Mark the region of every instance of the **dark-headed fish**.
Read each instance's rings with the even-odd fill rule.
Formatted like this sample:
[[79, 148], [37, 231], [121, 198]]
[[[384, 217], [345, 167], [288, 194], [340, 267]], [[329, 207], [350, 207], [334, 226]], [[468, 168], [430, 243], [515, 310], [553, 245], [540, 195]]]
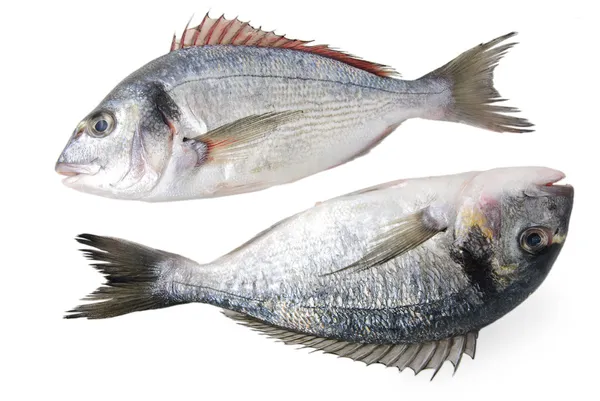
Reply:
[[457, 367], [463, 353], [473, 356], [478, 331], [507, 313], [527, 298], [544, 280], [565, 242], [573, 200], [573, 187], [553, 184], [564, 177], [562, 173], [546, 168], [530, 167], [501, 169], [387, 183], [326, 201], [278, 223], [235, 250], [208, 264], [199, 264], [184, 257], [122, 240], [85, 234], [77, 240], [91, 248], [83, 251], [107, 277], [107, 283], [86, 299], [94, 302], [75, 307], [66, 317], [106, 318], [134, 312], [193, 302], [207, 303], [226, 309], [226, 315], [290, 344], [300, 344], [368, 363], [377, 363], [420, 371], [429, 367], [438, 371], [446, 359]]
[[147, 64], [126, 78], [86, 117], [79, 123], [58, 160], [56, 171], [66, 176], [64, 184], [79, 190], [113, 198], [161, 201], [219, 196], [253, 191], [296, 180], [339, 165], [365, 154], [406, 119], [421, 118], [459, 122], [500, 132], [526, 132], [531, 125], [526, 119], [509, 116], [517, 109], [496, 104], [502, 100], [493, 86], [493, 71], [500, 59], [514, 43], [503, 43], [515, 34], [508, 34], [470, 49], [445, 65], [415, 80], [392, 79], [393, 71], [381, 65], [365, 61], [322, 45], [310, 46], [305, 41], [293, 40], [254, 28], [238, 20], [212, 19], [207, 16], [199, 26], [185, 30], [179, 40], [173, 39], [171, 52]]

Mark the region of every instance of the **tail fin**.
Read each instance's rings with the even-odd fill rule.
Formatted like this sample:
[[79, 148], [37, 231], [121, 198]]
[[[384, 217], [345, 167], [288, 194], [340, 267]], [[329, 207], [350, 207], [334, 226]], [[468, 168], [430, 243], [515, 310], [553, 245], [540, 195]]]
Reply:
[[82, 234], [75, 239], [80, 243], [96, 249], [80, 249], [89, 260], [102, 262], [91, 264], [107, 277], [107, 283], [82, 300], [97, 302], [80, 305], [67, 312], [66, 318], [75, 318], [84, 317], [90, 319], [97, 319], [113, 317], [137, 311], [168, 307], [183, 302], [173, 300], [165, 290], [160, 288], [159, 283], [162, 273], [182, 257], [127, 241], [119, 239], [86, 234]]
[[497, 46], [502, 42], [514, 36], [517, 32], [513, 32], [486, 43], [481, 44], [461, 54], [450, 62], [421, 78], [440, 78], [449, 81], [452, 89], [452, 102], [447, 105], [443, 119], [448, 121], [459, 122], [499, 132], [525, 133], [534, 130], [528, 128], [534, 126], [528, 120], [503, 114], [508, 113], [519, 112], [518, 108], [503, 106], [493, 104], [507, 100], [501, 98], [499, 93], [493, 86], [493, 72], [499, 61], [515, 43], [510, 43]]

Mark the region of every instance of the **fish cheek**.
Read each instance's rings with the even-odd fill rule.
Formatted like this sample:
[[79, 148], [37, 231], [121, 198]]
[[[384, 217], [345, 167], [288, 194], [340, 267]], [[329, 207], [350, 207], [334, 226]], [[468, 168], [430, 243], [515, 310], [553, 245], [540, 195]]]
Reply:
[[527, 269], [531, 278], [530, 289], [532, 291], [536, 289], [546, 277], [558, 256], [562, 248], [562, 244], [552, 244], [549, 248], [542, 253], [536, 256], [532, 261], [527, 264]]
[[149, 168], [159, 175], [166, 168], [172, 153], [173, 143], [169, 136], [169, 130], [164, 125], [160, 125], [155, 123], [152, 131], [148, 128], [141, 130], [141, 136], [143, 145], [142, 149], [145, 155], [146, 162]]
[[499, 250], [498, 254], [499, 262], [495, 269], [495, 275], [505, 286], [512, 285], [528, 293], [530, 289], [535, 289], [547, 274], [558, 252], [554, 251], [557, 247], [552, 246], [538, 253], [532, 254], [523, 249], [521, 242], [521, 236], [524, 231], [534, 226], [551, 227], [555, 225], [548, 217], [548, 209], [545, 205], [546, 200], [542, 198], [535, 198], [519, 196], [505, 196], [502, 203], [502, 216], [503, 222], [499, 242]]
[[498, 265], [494, 244], [490, 239], [488, 233], [483, 230], [480, 226], [475, 225], [470, 228], [468, 232], [455, 240], [451, 253], [452, 259], [462, 266], [472, 285], [476, 287], [483, 293], [496, 293], [498, 290], [498, 285], [493, 267]]

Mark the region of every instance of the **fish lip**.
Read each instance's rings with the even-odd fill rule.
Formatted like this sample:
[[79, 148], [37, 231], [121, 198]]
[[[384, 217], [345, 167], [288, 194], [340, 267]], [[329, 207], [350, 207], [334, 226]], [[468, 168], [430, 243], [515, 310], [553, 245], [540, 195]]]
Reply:
[[542, 181], [538, 181], [524, 191], [524, 195], [530, 197], [565, 197], [573, 199], [574, 195], [574, 188], [568, 184], [557, 184], [558, 182], [563, 180], [565, 177], [564, 173], [558, 172], [559, 174], [549, 180], [547, 177]]
[[68, 178], [75, 177], [79, 175], [89, 175], [91, 176], [97, 174], [100, 170], [100, 166], [96, 164], [80, 164], [70, 163], [58, 162], [55, 167], [55, 171], [59, 174], [66, 176], [68, 180]]
[[544, 185], [537, 185], [538, 189], [544, 194], [551, 196], [562, 196], [564, 197], [573, 198], [574, 194], [574, 187], [568, 184], [560, 185], [556, 185], [551, 183]]
[[566, 197], [573, 198], [574, 194], [574, 189], [571, 185], [567, 184], [557, 184], [558, 182], [563, 180], [566, 176], [564, 173], [560, 172], [559, 176], [552, 180], [542, 185], [536, 185], [541, 192], [550, 196], [562, 196]]

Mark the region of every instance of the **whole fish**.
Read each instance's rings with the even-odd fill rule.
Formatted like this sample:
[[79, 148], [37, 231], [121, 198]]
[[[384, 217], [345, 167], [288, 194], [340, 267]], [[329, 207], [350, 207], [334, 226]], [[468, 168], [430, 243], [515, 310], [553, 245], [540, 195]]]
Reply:
[[97, 249], [83, 249], [89, 259], [97, 261], [93, 266], [106, 275], [107, 283], [85, 299], [95, 301], [73, 308], [66, 317], [106, 318], [134, 312], [193, 302], [207, 303], [226, 309], [226, 315], [290, 344], [300, 344], [368, 363], [377, 363], [420, 371], [429, 367], [438, 371], [446, 359], [457, 367], [464, 352], [473, 357], [478, 331], [510, 311], [527, 298], [544, 280], [566, 239], [573, 200], [573, 187], [553, 184], [565, 176], [560, 172], [546, 168], [530, 167], [500, 169], [447, 176], [396, 181], [335, 198], [281, 221], [238, 248], [208, 264], [199, 264], [187, 258], [118, 239], [85, 234], [76, 240]]
[[304, 41], [290, 39], [254, 28], [240, 20], [212, 19], [207, 15], [197, 27], [184, 29], [181, 39], [173, 38], [171, 52], [145, 65], [119, 83], [94, 110], [78, 124], [57, 162], [56, 171], [67, 176], [64, 184], [79, 190], [113, 198], [164, 201], [220, 196], [253, 191], [296, 180], [339, 165], [365, 154], [407, 119], [415, 117], [464, 123], [500, 132], [526, 132], [531, 125], [527, 120], [506, 115], [518, 109], [495, 104], [502, 100], [493, 86], [493, 71], [499, 60], [514, 43], [503, 44], [514, 32], [472, 48], [445, 65], [416, 80], [394, 79], [392, 69], [365, 61], [322, 45], [310, 46]]

